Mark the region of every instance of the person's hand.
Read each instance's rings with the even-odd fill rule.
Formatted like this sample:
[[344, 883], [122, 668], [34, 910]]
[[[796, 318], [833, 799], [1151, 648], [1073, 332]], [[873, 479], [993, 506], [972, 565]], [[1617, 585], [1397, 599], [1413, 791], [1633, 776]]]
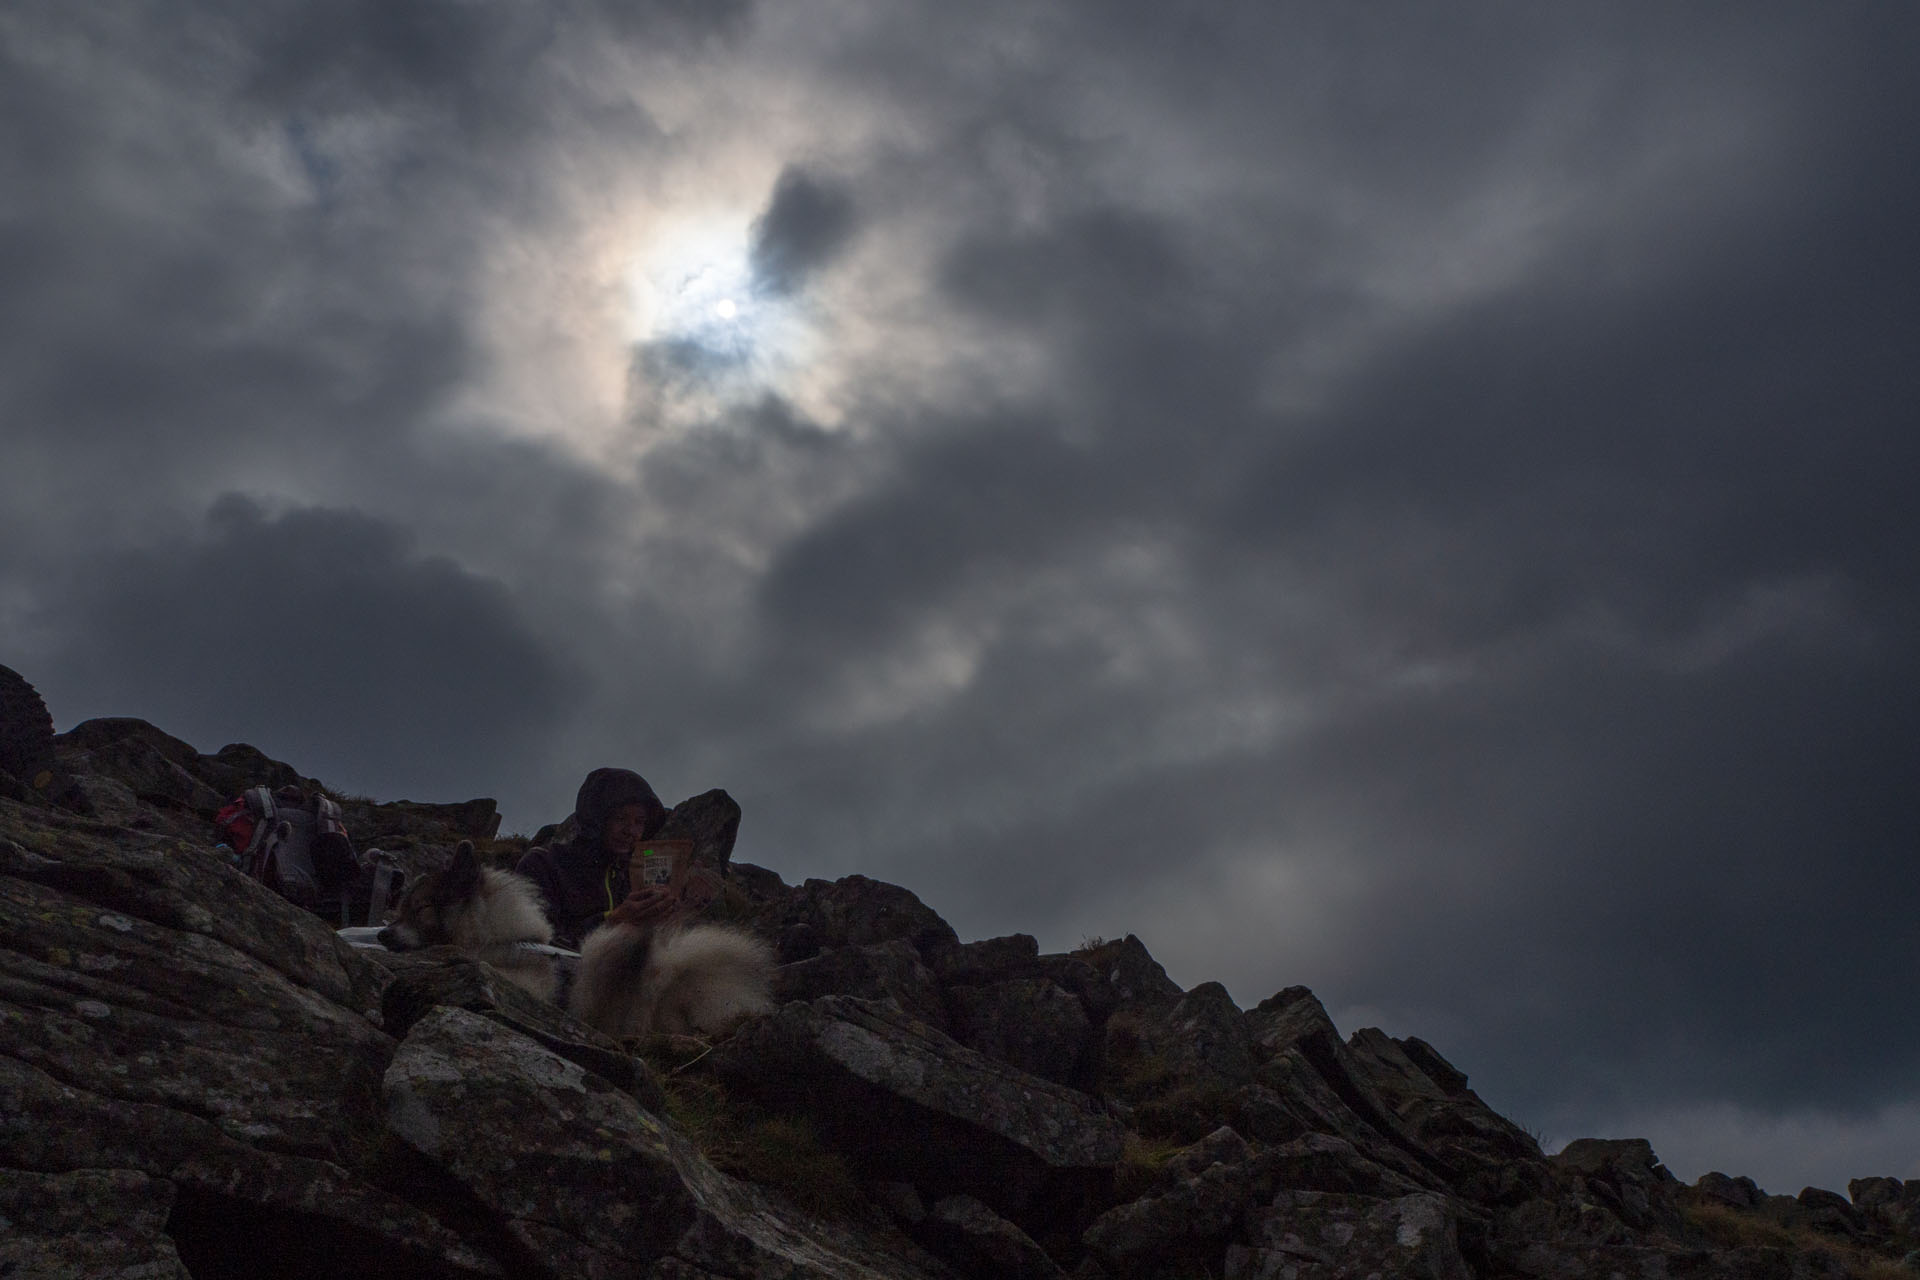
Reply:
[[605, 917], [605, 923], [644, 926], [656, 925], [665, 921], [675, 912], [677, 904], [671, 890], [662, 885], [645, 885], [633, 889], [625, 900]]

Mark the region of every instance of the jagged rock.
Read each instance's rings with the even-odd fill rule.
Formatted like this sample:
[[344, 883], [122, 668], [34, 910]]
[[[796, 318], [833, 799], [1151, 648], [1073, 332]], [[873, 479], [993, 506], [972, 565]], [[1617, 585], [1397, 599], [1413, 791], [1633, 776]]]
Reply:
[[[222, 1128], [287, 1149], [338, 1159], [349, 1153], [354, 1115], [365, 1115], [391, 1043], [363, 1012], [339, 1002], [368, 999], [379, 984], [319, 922], [193, 849], [143, 857], [115, 850], [50, 859], [0, 844], [0, 970], [8, 1016], [0, 1021], [0, 1051], [82, 1089], [213, 1117]], [[232, 913], [219, 917], [190, 892], [162, 902], [166, 881], [231, 890]]]
[[811, 1218], [719, 1173], [690, 1145], [624, 1092], [513, 1030], [466, 1010], [438, 1007], [416, 1024], [395, 1055], [384, 1080], [387, 1129], [466, 1188], [501, 1220], [519, 1251], [516, 1267], [531, 1274], [570, 1278], [648, 1274], [661, 1276], [760, 1275], [848, 1280], [935, 1280], [941, 1270], [903, 1239], [846, 1230]]
[[1802, 1211], [1800, 1222], [1809, 1229], [1829, 1235], [1851, 1240], [1860, 1238], [1868, 1232], [1866, 1220], [1845, 1197], [1829, 1190], [1809, 1186], [1802, 1189], [1796, 1199]]
[[1122, 1150], [1122, 1129], [1089, 1097], [977, 1054], [886, 1003], [830, 995], [807, 1004], [790, 1004], [744, 1029], [714, 1051], [715, 1070], [730, 1087], [778, 1111], [808, 1115], [824, 1140], [838, 1149], [869, 1179], [904, 1179], [932, 1195], [972, 1194], [1028, 1229], [1051, 1213], [1070, 1213], [1105, 1183]]
[[124, 1169], [86, 1170], [60, 1174], [43, 1174], [0, 1169], [0, 1275], [73, 1280], [161, 1280], [164, 1276], [191, 1280], [165, 1228], [175, 1198], [172, 1184]]
[[315, 780], [306, 778], [290, 765], [273, 759], [247, 743], [226, 744], [211, 756], [201, 756], [196, 770], [213, 788], [229, 798], [252, 786], [265, 786], [275, 789], [291, 785], [307, 790], [317, 786]]
[[1257, 1174], [1249, 1163], [1211, 1164], [1190, 1176], [1167, 1180], [1158, 1191], [1108, 1211], [1089, 1226], [1082, 1239], [1092, 1254], [1117, 1275], [1135, 1275], [1148, 1268], [1181, 1260], [1219, 1259], [1231, 1232], [1255, 1199]]
[[[253, 1261], [302, 1241], [349, 1247], [370, 1266], [438, 1276], [498, 1274], [498, 1266], [429, 1215], [348, 1170], [379, 1164], [377, 1081], [393, 1045], [377, 1025], [384, 974], [355, 956], [319, 922], [191, 846], [118, 847], [101, 842], [94, 825], [51, 811], [0, 810], [0, 1104], [0, 1147], [9, 1166], [51, 1175], [94, 1169], [129, 1170], [170, 1186], [174, 1201], [168, 1229], [186, 1266], [208, 1276], [243, 1274], [225, 1265], [235, 1239], [249, 1241]], [[118, 1231], [110, 1217], [92, 1229]]]
[[1513, 1202], [1539, 1193], [1546, 1184], [1543, 1153], [1531, 1135], [1492, 1111], [1467, 1086], [1467, 1078], [1424, 1042], [1396, 1040], [1375, 1028], [1362, 1028], [1347, 1040], [1348, 1059], [1402, 1128], [1439, 1160], [1453, 1189], [1475, 1200]]
[[1045, 978], [1017, 978], [995, 983], [950, 988], [948, 994], [953, 1013], [952, 1035], [970, 1048], [1023, 1070], [1059, 1083], [1079, 1086], [1086, 1083], [1084, 1070], [1093, 1026], [1080, 999]]
[[810, 958], [782, 966], [776, 974], [775, 997], [780, 1001], [807, 1001], [826, 995], [846, 995], [875, 1000], [893, 999], [908, 1013], [940, 1031], [948, 1031], [948, 1019], [938, 984], [911, 944], [901, 938], [871, 945], [830, 948]]
[[[1402, 1123], [1338, 1033], [1319, 1001], [1305, 987], [1292, 987], [1265, 1000], [1245, 1016], [1248, 1033], [1256, 1054], [1267, 1055], [1267, 1065], [1260, 1073], [1260, 1081], [1284, 1096], [1289, 1094], [1312, 1110], [1315, 1130], [1336, 1132], [1365, 1150], [1374, 1159], [1412, 1171], [1422, 1168], [1429, 1175], [1445, 1172], [1437, 1160], [1421, 1146], [1416, 1135]], [[1382, 1147], [1395, 1148], [1397, 1153], [1389, 1156]]]
[[1660, 1165], [1650, 1143], [1644, 1139], [1587, 1139], [1574, 1140], [1549, 1160], [1554, 1170], [1580, 1178], [1586, 1192], [1601, 1202], [1631, 1228], [1677, 1234], [1683, 1227], [1677, 1195], [1678, 1182]]
[[382, 1082], [387, 1129], [468, 1190], [502, 1221], [513, 1240], [553, 1276], [609, 1276], [634, 1272], [663, 1256], [694, 1221], [699, 1208], [682, 1179], [664, 1127], [629, 1096], [527, 1037], [465, 1010], [440, 1007], [417, 1022], [394, 1055]]
[[1854, 1205], [1872, 1221], [1891, 1231], [1909, 1236], [1920, 1236], [1920, 1179], [1904, 1181], [1887, 1176], [1854, 1180], [1848, 1184]]
[[[1336, 1197], [1329, 1204], [1364, 1201], [1386, 1204], [1421, 1195], [1444, 1199], [1362, 1156], [1351, 1144], [1330, 1135], [1311, 1134], [1277, 1148], [1255, 1151], [1230, 1129], [1222, 1129], [1183, 1150], [1167, 1161], [1150, 1193], [1104, 1214], [1085, 1232], [1085, 1244], [1104, 1266], [1120, 1275], [1138, 1274], [1142, 1269], [1214, 1269], [1231, 1241], [1271, 1252], [1275, 1247], [1255, 1230], [1250, 1236], [1243, 1226], [1264, 1220], [1271, 1205], [1295, 1203], [1286, 1198], [1294, 1193]], [[1447, 1222], [1457, 1224], [1459, 1210], [1448, 1207]], [[1254, 1258], [1255, 1273], [1268, 1262]]]
[[1260, 1061], [1255, 1074], [1259, 1089], [1234, 1095], [1235, 1119], [1250, 1135], [1280, 1142], [1303, 1131], [1339, 1136], [1375, 1162], [1403, 1174], [1419, 1186], [1444, 1186], [1446, 1169], [1393, 1114], [1387, 1101], [1371, 1085], [1318, 1000], [1305, 987], [1292, 987], [1269, 998], [1243, 1016], [1254, 1053]]
[[15, 670], [0, 665], [0, 777], [13, 784], [7, 789], [14, 799], [29, 800], [50, 796], [55, 790], [57, 767], [52, 719], [37, 690]]
[[825, 948], [868, 945], [899, 939], [907, 941], [925, 958], [931, 958], [960, 945], [952, 928], [909, 890], [855, 874], [836, 881], [808, 879], [771, 913], [764, 923], [764, 931], [778, 938], [780, 960], [790, 962], [810, 958]]
[[73, 776], [66, 792], [67, 806], [77, 812], [110, 825], [131, 826], [143, 815], [140, 798], [131, 787], [115, 778], [83, 771]]
[[1280, 1188], [1356, 1194], [1379, 1198], [1400, 1198], [1428, 1189], [1405, 1175], [1374, 1160], [1341, 1137], [1322, 1133], [1311, 1133], [1262, 1153], [1257, 1159], [1263, 1176]]
[[1457, 1218], [1449, 1200], [1435, 1193], [1421, 1192], [1390, 1200], [1308, 1191], [1281, 1192], [1254, 1225], [1255, 1244], [1228, 1249], [1223, 1273], [1228, 1280], [1341, 1280], [1351, 1277], [1388, 1276], [1419, 1280], [1472, 1280], [1473, 1274], [1460, 1250]]
[[937, 957], [936, 975], [946, 985], [978, 985], [1034, 975], [1039, 966], [1038, 941], [1030, 935], [1014, 934], [966, 943], [943, 951]]
[[1141, 1131], [1191, 1141], [1215, 1128], [1228, 1099], [1254, 1082], [1255, 1061], [1245, 1020], [1220, 983], [1205, 983], [1170, 1004], [1144, 1000], [1122, 1007], [1109, 1018], [1104, 1034], [1102, 1087], [1132, 1109]]
[[738, 803], [723, 789], [714, 789], [683, 801], [672, 809], [660, 833], [662, 837], [684, 838], [693, 840], [693, 858], [696, 865], [724, 872], [730, 861], [742, 816]]
[[1077, 958], [1092, 968], [1110, 995], [1113, 1009], [1136, 1005], [1165, 1006], [1178, 1002], [1184, 992], [1152, 957], [1137, 936], [1129, 934], [1117, 942], [1109, 942], [1075, 953]]
[[132, 718], [105, 718], [86, 721], [56, 739], [63, 765], [75, 775], [100, 774], [126, 785], [144, 803], [179, 808], [210, 821], [227, 797], [194, 774], [201, 758], [196, 749], [145, 721]]
[[748, 904], [765, 905], [784, 902], [791, 890], [778, 873], [756, 865], [730, 860], [727, 871], [728, 881], [738, 888]]
[[1223, 1126], [1171, 1156], [1161, 1170], [1161, 1178], [1168, 1183], [1196, 1176], [1208, 1168], [1219, 1164], [1233, 1165], [1245, 1162], [1254, 1153], [1245, 1139], [1229, 1126]]
[[435, 948], [399, 953], [371, 950], [366, 953], [395, 976], [383, 993], [382, 1020], [389, 1035], [404, 1036], [419, 1019], [441, 1005], [477, 1013], [533, 1039], [547, 1049], [633, 1094], [642, 1105], [657, 1111], [665, 1106], [665, 1095], [645, 1062], [624, 1050], [619, 1043], [565, 1014], [558, 1006], [538, 999], [485, 963], [467, 958], [449, 948]]
[[495, 799], [484, 797], [457, 803], [433, 803], [399, 800], [380, 804], [349, 799], [342, 801], [343, 816], [350, 831], [361, 846], [378, 846], [390, 852], [427, 844], [450, 848], [463, 838], [485, 843], [496, 836], [500, 821]]
[[1882, 1207], [1899, 1203], [1903, 1190], [1903, 1180], [1890, 1177], [1870, 1177], [1851, 1180], [1848, 1185], [1849, 1198], [1854, 1206], [1863, 1212], [1871, 1212]]
[[1738, 1209], [1750, 1209], [1761, 1203], [1765, 1196], [1752, 1179], [1745, 1177], [1730, 1177], [1717, 1171], [1705, 1174], [1696, 1180], [1693, 1189], [1698, 1196]]
[[936, 1202], [920, 1224], [915, 1237], [963, 1275], [981, 1280], [1052, 1280], [1065, 1274], [1029, 1235], [970, 1195], [951, 1195]]
[[[169, 1231], [187, 1263], [203, 1275], [244, 1275], [249, 1269], [200, 1263], [225, 1259], [237, 1247], [251, 1251], [254, 1262], [280, 1248], [299, 1249], [313, 1242], [352, 1250], [371, 1268], [382, 1264], [394, 1271], [436, 1276], [498, 1275], [499, 1268], [422, 1210], [381, 1191], [328, 1162], [263, 1149], [248, 1135], [230, 1136], [209, 1120], [163, 1106], [130, 1102], [70, 1086], [0, 1054], [0, 1148], [11, 1166], [56, 1174], [99, 1169], [133, 1170], [172, 1185], [176, 1197]], [[111, 1231], [117, 1219], [109, 1214], [98, 1229]]]
[[954, 1272], [895, 1230], [862, 1223], [830, 1222], [803, 1215], [758, 1187], [723, 1176], [699, 1157], [684, 1160], [681, 1170], [703, 1211], [650, 1274], [660, 1280], [732, 1280], [735, 1276], [757, 1280], [954, 1280]]

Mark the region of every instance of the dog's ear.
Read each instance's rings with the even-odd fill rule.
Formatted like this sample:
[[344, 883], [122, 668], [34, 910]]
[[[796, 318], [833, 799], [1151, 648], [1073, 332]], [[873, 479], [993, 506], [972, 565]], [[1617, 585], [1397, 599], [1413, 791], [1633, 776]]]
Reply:
[[471, 840], [462, 840], [457, 847], [453, 860], [442, 877], [440, 896], [448, 901], [455, 901], [472, 895], [478, 887], [481, 877], [481, 869]]

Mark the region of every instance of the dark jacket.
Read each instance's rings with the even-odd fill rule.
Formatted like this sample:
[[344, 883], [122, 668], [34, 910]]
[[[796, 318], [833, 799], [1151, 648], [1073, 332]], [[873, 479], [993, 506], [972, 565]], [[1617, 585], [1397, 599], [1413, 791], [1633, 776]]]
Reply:
[[540, 891], [555, 932], [554, 944], [576, 950], [584, 936], [600, 923], [606, 913], [626, 898], [630, 888], [627, 856], [610, 854], [604, 847], [604, 827], [609, 816], [623, 805], [639, 803], [647, 810], [641, 839], [655, 836], [666, 821], [667, 811], [649, 785], [638, 774], [626, 769], [601, 768], [590, 773], [578, 792], [574, 814], [577, 830], [570, 841], [531, 848], [520, 858], [515, 870], [531, 879]]

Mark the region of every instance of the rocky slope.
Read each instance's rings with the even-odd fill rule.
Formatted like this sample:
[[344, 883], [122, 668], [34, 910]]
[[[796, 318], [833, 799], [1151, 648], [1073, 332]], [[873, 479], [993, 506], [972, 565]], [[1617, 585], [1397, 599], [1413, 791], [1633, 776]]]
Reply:
[[[0, 1276], [67, 1276], [1012, 1277], [1780, 1277], [1898, 1276], [1920, 1230], [1920, 1185], [1881, 1177], [1784, 1198], [1716, 1173], [1682, 1187], [1641, 1140], [1580, 1140], [1553, 1157], [1486, 1106], [1432, 1045], [1364, 1029], [1342, 1038], [1310, 991], [1292, 987], [1245, 1011], [1215, 982], [1182, 991], [1133, 937], [1049, 955], [1024, 936], [966, 942], [908, 890], [859, 877], [789, 886], [773, 873], [728, 861], [739, 811], [721, 791], [682, 804], [675, 821], [729, 877], [723, 908], [779, 943], [781, 1007], [720, 1042], [613, 1043], [456, 955], [359, 952], [312, 916], [253, 883], [209, 850], [212, 810], [246, 784], [297, 780], [297, 771], [241, 746], [206, 755], [138, 720], [94, 720], [56, 737], [32, 689], [0, 667]], [[353, 837], [420, 869], [496, 832], [493, 805], [382, 805], [346, 800]]]

